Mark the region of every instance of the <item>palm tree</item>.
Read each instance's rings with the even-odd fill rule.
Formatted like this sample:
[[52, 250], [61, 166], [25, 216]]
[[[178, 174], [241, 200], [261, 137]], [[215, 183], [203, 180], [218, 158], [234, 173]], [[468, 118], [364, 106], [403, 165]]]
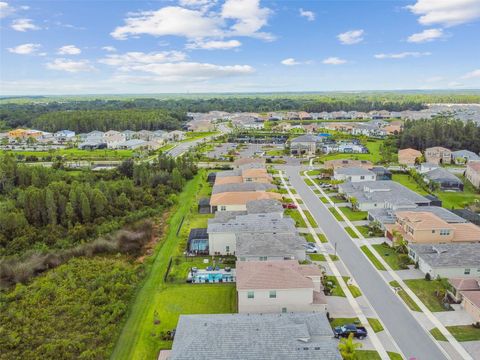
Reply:
[[338, 348], [344, 360], [351, 360], [355, 359], [355, 354], [357, 349], [362, 347], [362, 344], [353, 341], [353, 333], [350, 333], [348, 337], [349, 338], [342, 338], [339, 343]]
[[408, 251], [408, 243], [404, 238], [401, 233], [397, 230], [393, 230], [393, 239], [395, 251], [399, 253], [406, 254]]

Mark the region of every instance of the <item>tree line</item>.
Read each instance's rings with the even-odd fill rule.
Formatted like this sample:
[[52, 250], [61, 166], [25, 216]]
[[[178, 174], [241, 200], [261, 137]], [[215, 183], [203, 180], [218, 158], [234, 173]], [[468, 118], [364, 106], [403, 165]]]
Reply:
[[[425, 108], [425, 103], [479, 103], [480, 95], [473, 93], [458, 94], [454, 93], [416, 94], [377, 92], [356, 94], [346, 93], [320, 94], [260, 94], [242, 95], [238, 94], [226, 95], [187, 96], [156, 98], [92, 99], [80, 100], [72, 98], [59, 101], [49, 99], [43, 103], [41, 98], [31, 99], [37, 102], [8, 102], [5, 98], [0, 105], [0, 128], [36, 127], [42, 130], [53, 131], [64, 128], [80, 131], [100, 130], [104, 129], [103, 124], [117, 130], [127, 129], [130, 125], [125, 118], [134, 117], [132, 124], [137, 130], [140, 125], [147, 129], [172, 129], [186, 121], [186, 112], [206, 112], [214, 110], [233, 112], [305, 111], [309, 112], [336, 111], [357, 111], [386, 110], [390, 111], [417, 110]], [[125, 117], [116, 111], [127, 111]], [[80, 120], [82, 124], [77, 128], [75, 122]], [[56, 115], [43, 116], [52, 113]], [[96, 123], [97, 117], [100, 123]]]
[[466, 149], [478, 153], [480, 152], [480, 128], [474, 121], [466, 122], [447, 116], [438, 116], [429, 120], [411, 120], [404, 122], [403, 129], [399, 136], [399, 148], [406, 148], [411, 147], [422, 151], [429, 147], [436, 146], [442, 146], [454, 150], [459, 150]]
[[73, 176], [67, 171], [37, 166], [28, 166], [18, 163], [13, 156], [4, 155], [0, 160], [0, 255], [17, 255], [31, 249], [67, 248], [118, 228], [122, 219], [137, 220], [136, 215], [150, 209], [165, 208], [173, 203], [173, 196], [182, 189], [184, 182], [193, 177], [197, 170], [195, 165], [189, 157], [174, 159], [162, 155], [152, 164], [144, 163], [136, 165], [132, 160], [125, 160], [119, 168], [112, 172], [99, 173], [86, 171], [79, 176]]

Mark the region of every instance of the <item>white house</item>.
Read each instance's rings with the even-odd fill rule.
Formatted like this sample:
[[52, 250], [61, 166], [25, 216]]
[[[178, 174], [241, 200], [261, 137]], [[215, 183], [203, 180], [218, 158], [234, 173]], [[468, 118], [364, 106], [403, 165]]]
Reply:
[[74, 131], [66, 130], [61, 130], [53, 134], [55, 139], [59, 140], [60, 141], [64, 141], [73, 139], [75, 137], [75, 133]]
[[349, 167], [345, 168], [339, 168], [334, 170], [334, 179], [337, 180], [355, 182], [372, 181], [376, 181], [376, 174], [373, 172], [364, 168], [358, 167]]
[[318, 266], [312, 264], [300, 265], [297, 260], [287, 260], [283, 261], [253, 261], [236, 263], [236, 273], [238, 300], [238, 313], [276, 313], [321, 311], [326, 309], [326, 301], [321, 282], [322, 272]]
[[112, 148], [112, 149], [117, 148], [120, 144], [124, 143], [126, 138], [125, 134], [119, 132], [114, 130], [109, 130], [103, 134], [103, 139], [109, 149]]

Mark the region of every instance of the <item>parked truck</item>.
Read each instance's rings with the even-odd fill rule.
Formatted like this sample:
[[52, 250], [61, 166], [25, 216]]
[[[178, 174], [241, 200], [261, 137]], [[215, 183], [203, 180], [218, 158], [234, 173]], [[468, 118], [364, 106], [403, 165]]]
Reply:
[[334, 328], [334, 334], [335, 338], [343, 337], [347, 337], [352, 333], [353, 333], [355, 338], [362, 339], [366, 337], [367, 336], [367, 332], [366, 328], [362, 326], [358, 326], [354, 324], [348, 324], [340, 326]]

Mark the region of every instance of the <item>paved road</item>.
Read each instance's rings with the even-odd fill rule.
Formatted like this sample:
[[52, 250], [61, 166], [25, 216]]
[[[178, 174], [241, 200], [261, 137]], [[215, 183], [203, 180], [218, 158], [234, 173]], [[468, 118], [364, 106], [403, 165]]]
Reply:
[[309, 188], [299, 174], [300, 167], [285, 166], [285, 170], [291, 184], [299, 194], [317, 222], [324, 231], [328, 239], [333, 243], [337, 242], [337, 252], [355, 279], [362, 291], [389, 331], [402, 351], [408, 359], [413, 358], [420, 360], [441, 360], [447, 358], [407, 309], [398, 297], [394, 294], [389, 285], [384, 282], [380, 275], [373, 267], [358, 247], [354, 246], [346, 233], [327, 208]]

